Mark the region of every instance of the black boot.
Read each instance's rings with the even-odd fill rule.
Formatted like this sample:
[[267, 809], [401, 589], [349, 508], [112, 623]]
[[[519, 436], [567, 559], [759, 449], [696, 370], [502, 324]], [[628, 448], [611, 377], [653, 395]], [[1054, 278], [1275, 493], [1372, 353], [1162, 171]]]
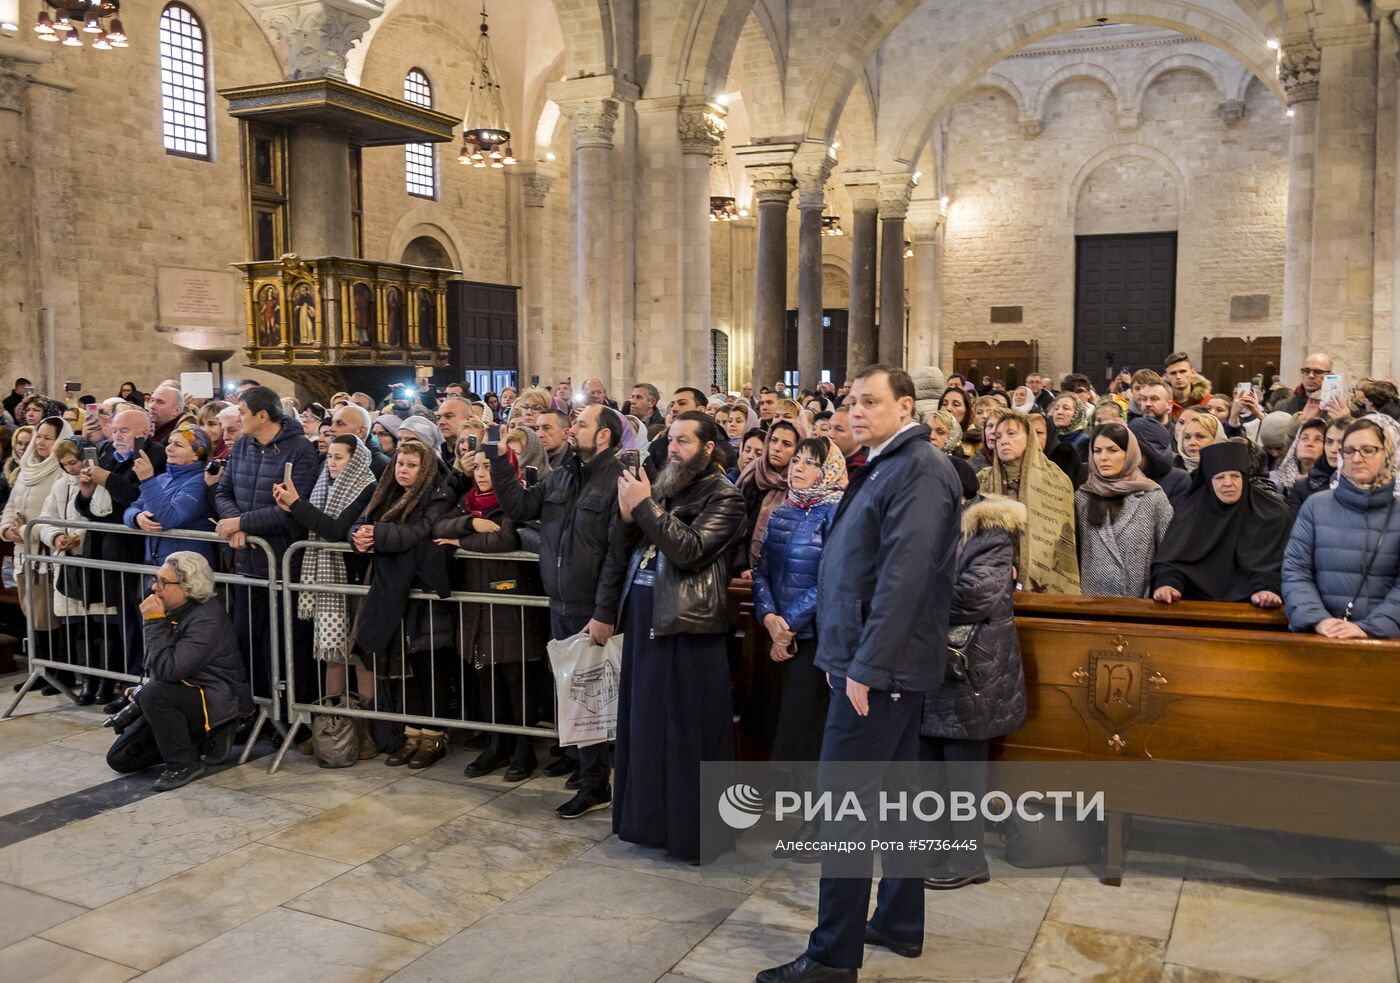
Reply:
[[117, 689], [117, 685], [116, 681], [105, 677], [101, 677], [98, 682], [95, 703], [104, 705], [112, 701]]
[[504, 746], [500, 736], [493, 736], [483, 751], [471, 762], [464, 768], [464, 774], [469, 777], [482, 777], [508, 764], [511, 760], [513, 749]]
[[516, 748], [504, 777], [505, 781], [514, 783], [524, 781], [533, 775], [538, 764], [532, 740], [523, 737], [518, 739]]
[[81, 706], [89, 706], [98, 701], [98, 693], [99, 681], [97, 676], [85, 676], [77, 696], [77, 703]]

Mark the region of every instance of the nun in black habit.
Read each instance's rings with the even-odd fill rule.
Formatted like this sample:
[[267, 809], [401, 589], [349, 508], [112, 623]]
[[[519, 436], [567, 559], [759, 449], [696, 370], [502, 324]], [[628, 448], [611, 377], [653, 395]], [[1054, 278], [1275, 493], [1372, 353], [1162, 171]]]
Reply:
[[1174, 515], [1157, 553], [1152, 568], [1153, 599], [1168, 604], [1180, 599], [1227, 602], [1249, 602], [1264, 608], [1281, 607], [1281, 565], [1292, 524], [1288, 505], [1270, 489], [1250, 480], [1251, 464], [1248, 444], [1233, 440], [1203, 447], [1190, 492], [1176, 503]]

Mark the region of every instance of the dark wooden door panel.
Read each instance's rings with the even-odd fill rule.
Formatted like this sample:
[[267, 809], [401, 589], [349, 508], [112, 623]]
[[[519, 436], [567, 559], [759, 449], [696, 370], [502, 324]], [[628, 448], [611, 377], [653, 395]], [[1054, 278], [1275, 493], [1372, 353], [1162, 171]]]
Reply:
[[1074, 368], [1097, 381], [1111, 376], [1120, 368], [1159, 367], [1172, 348], [1174, 328], [1176, 233], [1081, 237], [1077, 238]]

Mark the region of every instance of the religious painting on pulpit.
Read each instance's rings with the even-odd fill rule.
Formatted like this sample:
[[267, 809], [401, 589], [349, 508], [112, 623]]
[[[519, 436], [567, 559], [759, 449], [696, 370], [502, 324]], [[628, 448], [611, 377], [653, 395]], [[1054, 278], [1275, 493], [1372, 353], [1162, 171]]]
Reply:
[[358, 282], [352, 286], [352, 319], [355, 344], [366, 346], [371, 345], [374, 335], [374, 309], [372, 291], [366, 283]]
[[390, 286], [385, 290], [385, 305], [384, 344], [390, 347], [398, 347], [404, 343], [404, 310], [403, 295], [398, 287]]
[[418, 323], [419, 347], [426, 349], [436, 347], [437, 323], [436, 298], [433, 292], [426, 289], [418, 289]]
[[262, 286], [258, 292], [255, 313], [258, 344], [263, 347], [274, 347], [282, 345], [281, 312], [281, 304], [277, 286], [269, 283]]
[[303, 282], [296, 285], [293, 289], [292, 304], [295, 329], [295, 343], [299, 345], [316, 345], [316, 301], [314, 289], [311, 284]]

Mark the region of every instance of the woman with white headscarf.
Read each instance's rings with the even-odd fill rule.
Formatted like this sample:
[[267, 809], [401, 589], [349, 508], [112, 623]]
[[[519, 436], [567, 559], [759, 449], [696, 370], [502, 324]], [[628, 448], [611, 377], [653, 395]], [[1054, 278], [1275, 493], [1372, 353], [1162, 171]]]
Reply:
[[[59, 441], [72, 439], [72, 429], [60, 416], [51, 416], [42, 420], [35, 428], [34, 437], [26, 449], [13, 483], [10, 496], [0, 516], [0, 538], [18, 545], [21, 541], [25, 523], [39, 516], [54, 485], [63, 473], [59, 457], [53, 451]], [[27, 564], [16, 569], [16, 577], [22, 612], [37, 632], [46, 633], [55, 627], [52, 606], [52, 591], [49, 572]], [[48, 650], [46, 642], [41, 641], [41, 652]]]

